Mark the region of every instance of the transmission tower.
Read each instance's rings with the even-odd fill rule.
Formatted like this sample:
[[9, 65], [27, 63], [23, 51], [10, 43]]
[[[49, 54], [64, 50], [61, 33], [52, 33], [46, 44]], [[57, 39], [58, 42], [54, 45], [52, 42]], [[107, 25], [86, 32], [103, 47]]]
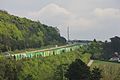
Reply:
[[70, 39], [69, 38], [69, 34], [70, 36], [69, 31], [69, 25], [67, 28], [67, 33], [68, 43]]

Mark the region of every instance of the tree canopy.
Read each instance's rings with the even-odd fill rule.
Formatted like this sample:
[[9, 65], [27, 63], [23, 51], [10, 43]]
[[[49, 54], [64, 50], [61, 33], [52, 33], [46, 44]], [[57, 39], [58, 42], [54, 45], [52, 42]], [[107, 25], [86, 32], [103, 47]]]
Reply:
[[33, 21], [29, 19], [17, 17], [18, 16], [10, 15], [8, 12], [0, 10], [0, 51], [5, 51], [14, 50], [18, 49], [18, 50], [22, 49], [31, 48], [37, 48], [43, 46], [50, 45], [54, 45], [65, 44], [66, 40], [64, 37], [61, 37], [59, 32], [58, 28], [50, 26], [48, 26], [44, 24], [42, 24], [38, 21]]
[[84, 62], [79, 59], [77, 59], [72, 63], [70, 64], [68, 68], [69, 68], [66, 73], [65, 76], [70, 80], [90, 80], [90, 72], [89, 68]]

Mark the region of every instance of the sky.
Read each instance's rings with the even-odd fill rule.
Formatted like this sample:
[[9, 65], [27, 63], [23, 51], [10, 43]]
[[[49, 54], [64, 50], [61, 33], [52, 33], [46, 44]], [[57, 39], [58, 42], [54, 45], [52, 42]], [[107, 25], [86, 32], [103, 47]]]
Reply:
[[0, 9], [8, 11], [10, 14], [17, 15], [17, 16], [24, 17], [37, 21], [39, 20], [41, 23], [46, 24], [50, 26], [56, 27], [60, 30], [60, 34], [66, 38], [67, 38], [67, 27], [69, 27], [70, 31], [70, 39], [90, 40], [91, 40], [95, 39], [94, 38], [98, 40], [103, 40], [101, 41], [107, 40], [112, 37], [115, 36], [120, 36], [120, 0], [0, 0]]

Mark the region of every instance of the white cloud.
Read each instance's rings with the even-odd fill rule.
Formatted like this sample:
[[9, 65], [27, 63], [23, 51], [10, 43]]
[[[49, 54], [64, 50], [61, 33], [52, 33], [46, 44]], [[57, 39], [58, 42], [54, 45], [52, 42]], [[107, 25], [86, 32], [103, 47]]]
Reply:
[[77, 27], [86, 27], [92, 25], [94, 22], [91, 20], [86, 18], [78, 17], [80, 15], [75, 14], [60, 6], [56, 4], [50, 3], [52, 4], [49, 4], [41, 9], [40, 11], [34, 12], [29, 12], [31, 13], [27, 14], [35, 19], [41, 20], [43, 22], [47, 23], [51, 23], [52, 21], [52, 24], [59, 23], [59, 24], [67, 26], [67, 25]]
[[[29, 10], [24, 12], [19, 13], [20, 15], [22, 14], [27, 17], [36, 20], [40, 20], [42, 23], [53, 26], [57, 26], [60, 30], [61, 34], [65, 37], [66, 35], [66, 31], [68, 25], [70, 28], [70, 37], [73, 39], [91, 39], [95, 38], [102, 39], [109, 38], [112, 34], [112, 36], [120, 33], [119, 31], [120, 27], [119, 20], [120, 22], [120, 6], [116, 4], [119, 4], [117, 3], [112, 0], [106, 0], [103, 5], [103, 1], [105, 0], [96, 1], [98, 0], [92, 0], [92, 2], [87, 0], [68, 0], [60, 2], [55, 1], [57, 2], [50, 1], [50, 3], [45, 4], [34, 10], [31, 10], [31, 13]], [[68, 3], [69, 1], [69, 5]]]
[[73, 18], [67, 21], [66, 20], [66, 24], [68, 24], [73, 27], [75, 28], [75, 26], [77, 30], [79, 28], [83, 30], [85, 29], [89, 29], [93, 24], [94, 26], [95, 22], [94, 20], [80, 17], [78, 18]]
[[70, 15], [71, 13], [64, 8], [55, 4], [51, 3], [52, 4], [49, 4], [41, 9], [40, 11], [34, 12], [29, 13], [28, 15], [36, 17], [40, 17], [40, 18], [44, 16], [45, 18], [45, 16], [48, 17], [53, 17], [63, 15]]
[[56, 4], [50, 3], [52, 4], [49, 4], [40, 9], [39, 11], [35, 12], [31, 12], [27, 15], [31, 16], [32, 19], [39, 20], [43, 23], [46, 24], [54, 26], [56, 26], [60, 29], [61, 35], [65, 37], [66, 35], [66, 30], [69, 25], [70, 29], [70, 32], [72, 32], [71, 37], [73, 34], [76, 38], [77, 35], [75, 34], [78, 33], [82, 31], [83, 32], [88, 30], [92, 28], [95, 23], [96, 22], [92, 19], [86, 18], [88, 17], [82, 17], [78, 15], [80, 14], [77, 14], [68, 10], [65, 8]]
[[120, 18], [120, 9], [110, 8], [103, 8], [105, 9], [100, 8], [96, 8], [94, 11], [95, 15], [99, 17], [109, 17]]

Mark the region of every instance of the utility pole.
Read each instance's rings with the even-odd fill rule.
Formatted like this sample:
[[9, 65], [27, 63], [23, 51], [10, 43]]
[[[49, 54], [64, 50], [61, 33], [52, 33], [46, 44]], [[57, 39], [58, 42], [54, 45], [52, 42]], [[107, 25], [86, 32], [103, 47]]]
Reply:
[[69, 41], [69, 25], [67, 28], [67, 33], [68, 43]]

